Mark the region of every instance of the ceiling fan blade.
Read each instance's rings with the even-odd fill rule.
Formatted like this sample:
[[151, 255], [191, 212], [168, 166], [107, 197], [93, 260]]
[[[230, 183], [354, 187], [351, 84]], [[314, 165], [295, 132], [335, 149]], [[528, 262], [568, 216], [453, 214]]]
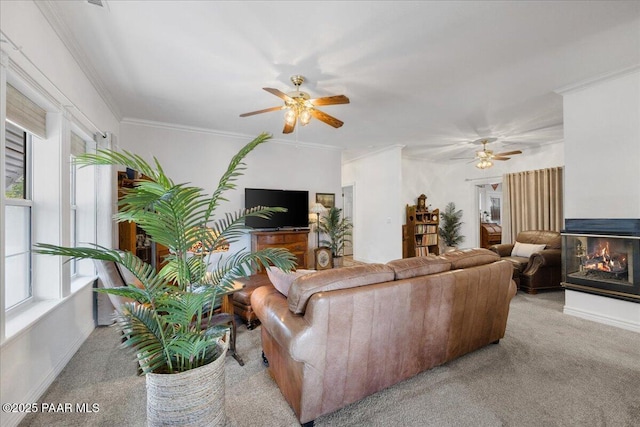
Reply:
[[242, 114], [240, 114], [240, 117], [245, 117], [258, 114], [274, 111], [281, 110], [287, 107], [283, 106], [279, 106], [277, 107], [272, 107], [265, 109], [251, 112]]
[[292, 133], [295, 127], [297, 119], [297, 117], [295, 117], [294, 122], [291, 124], [290, 124], [285, 121], [285, 124], [283, 129], [283, 133], [286, 134]]
[[499, 153], [496, 153], [495, 156], [507, 156], [511, 155], [522, 154], [522, 151], [518, 150], [513, 151]]
[[495, 156], [490, 159], [492, 160], [497, 160], [501, 161], [508, 160], [511, 158], [509, 157]]
[[293, 100], [290, 96], [283, 92], [277, 89], [273, 88], [264, 88], [262, 89], [288, 102], [293, 102]]
[[311, 108], [309, 111], [313, 117], [328, 124], [329, 125], [337, 128], [341, 127], [344, 123], [338, 119], [327, 114], [317, 109]]
[[314, 99], [309, 100], [310, 103], [315, 106], [331, 105], [342, 104], [346, 104], [350, 103], [349, 98], [344, 95], [338, 95], [334, 96], [331, 96]]

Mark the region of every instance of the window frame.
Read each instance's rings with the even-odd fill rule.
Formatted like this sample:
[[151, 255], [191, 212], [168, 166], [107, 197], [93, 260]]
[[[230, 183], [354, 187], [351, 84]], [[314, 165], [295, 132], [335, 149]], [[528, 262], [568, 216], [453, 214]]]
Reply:
[[[33, 228], [34, 206], [32, 198], [33, 187], [32, 160], [33, 139], [34, 135], [9, 120], [6, 121], [17, 127], [23, 132], [25, 154], [24, 157], [24, 178], [23, 199], [7, 197], [3, 191], [4, 205], [4, 210], [3, 215], [6, 215], [6, 210], [7, 206], [24, 207], [28, 208], [28, 241], [29, 245], [27, 251], [10, 255], [4, 254], [3, 267], [6, 266], [6, 259], [20, 255], [29, 254], [28, 258], [27, 297], [15, 303], [10, 306], [6, 306], [6, 287], [5, 290], [5, 298], [3, 310], [8, 313], [18, 310], [33, 301], [34, 297], [33, 274], [33, 251], [34, 237]], [[4, 273], [6, 278], [6, 270]], [[7, 286], [5, 279], [5, 287]]]

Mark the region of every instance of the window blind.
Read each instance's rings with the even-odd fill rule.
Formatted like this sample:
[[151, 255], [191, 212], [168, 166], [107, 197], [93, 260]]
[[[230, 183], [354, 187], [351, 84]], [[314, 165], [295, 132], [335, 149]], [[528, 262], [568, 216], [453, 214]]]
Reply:
[[44, 139], [46, 136], [46, 111], [28, 98], [23, 94], [11, 85], [7, 84], [6, 116], [8, 120], [23, 128], [32, 134]]
[[70, 151], [72, 156], [77, 156], [86, 152], [86, 145], [85, 141], [76, 134], [73, 132], [71, 132]]
[[26, 153], [25, 132], [17, 126], [7, 122], [5, 136], [6, 141], [5, 154], [5, 166], [6, 188], [10, 187], [20, 178], [24, 176], [25, 170], [25, 157]]

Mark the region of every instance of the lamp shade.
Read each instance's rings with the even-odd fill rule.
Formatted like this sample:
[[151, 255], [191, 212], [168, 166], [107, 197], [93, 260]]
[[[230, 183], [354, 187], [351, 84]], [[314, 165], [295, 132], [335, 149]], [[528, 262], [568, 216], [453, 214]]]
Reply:
[[320, 214], [326, 212], [327, 209], [320, 203], [316, 203], [311, 207], [310, 211], [311, 213]]

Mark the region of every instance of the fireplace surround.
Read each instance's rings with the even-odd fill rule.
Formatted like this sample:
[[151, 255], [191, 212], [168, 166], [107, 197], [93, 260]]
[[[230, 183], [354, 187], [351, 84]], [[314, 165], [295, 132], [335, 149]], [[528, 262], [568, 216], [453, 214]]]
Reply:
[[567, 289], [599, 295], [640, 303], [640, 219], [565, 219], [565, 229], [562, 233], [562, 286]]

